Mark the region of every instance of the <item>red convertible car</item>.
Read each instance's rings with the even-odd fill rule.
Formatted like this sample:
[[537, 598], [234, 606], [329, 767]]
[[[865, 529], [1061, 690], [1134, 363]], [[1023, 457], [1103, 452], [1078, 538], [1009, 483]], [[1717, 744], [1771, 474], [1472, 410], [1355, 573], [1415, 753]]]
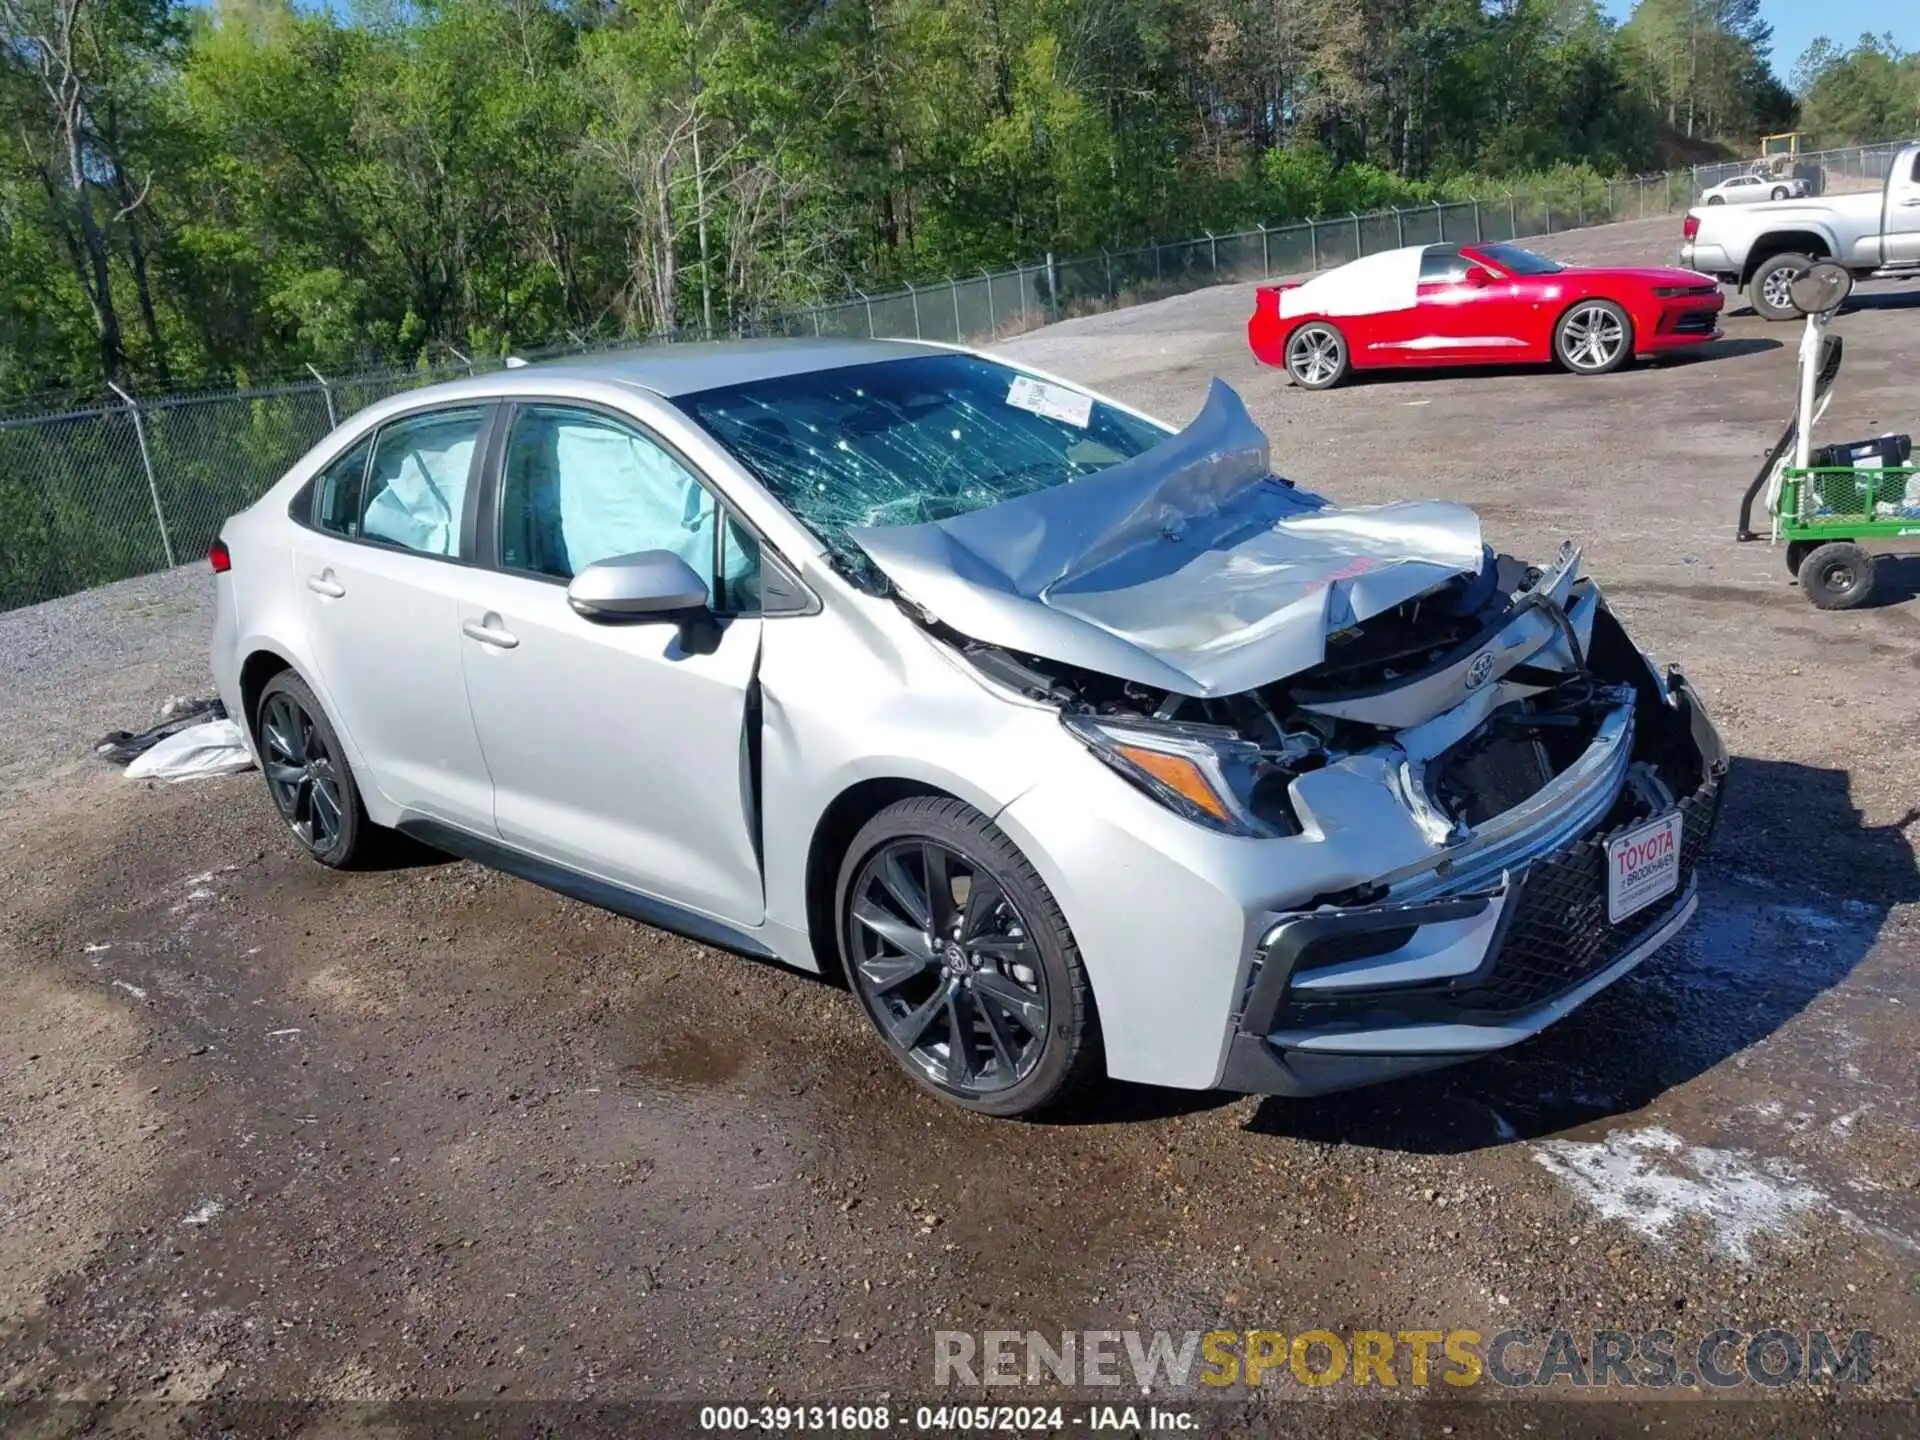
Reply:
[[1723, 299], [1713, 277], [1678, 268], [1586, 268], [1565, 266], [1510, 243], [1464, 246], [1445, 244], [1410, 247], [1367, 256], [1302, 283], [1260, 287], [1247, 335], [1258, 360], [1286, 368], [1295, 383], [1312, 390], [1333, 386], [1355, 368], [1557, 361], [1574, 373], [1596, 375], [1613, 371], [1630, 360], [1716, 340]]

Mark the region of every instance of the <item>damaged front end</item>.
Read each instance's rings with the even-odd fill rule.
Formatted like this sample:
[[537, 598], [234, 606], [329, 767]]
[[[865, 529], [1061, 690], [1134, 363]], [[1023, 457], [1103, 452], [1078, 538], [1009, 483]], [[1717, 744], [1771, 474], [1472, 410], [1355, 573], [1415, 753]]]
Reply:
[[[1684, 676], [1657, 672], [1633, 644], [1568, 547], [1545, 573], [1504, 558], [1337, 636], [1322, 665], [1237, 695], [1204, 698], [1159, 691], [973, 642], [960, 649], [987, 676], [1059, 706], [1062, 724], [1117, 774], [1195, 823], [1235, 836], [1343, 849], [1350, 883], [1285, 902], [1267, 917], [1244, 976], [1220, 1084], [1247, 1093], [1313, 1094], [1417, 1072], [1512, 1044], [1551, 1023], [1648, 956], [1684, 925], [1696, 902], [1694, 870], [1714, 825], [1727, 766], [1726, 752]], [[1621, 892], [1620, 853], [1637, 835], [1660, 869]], [[1410, 821], [1419, 843], [1367, 828], [1383, 792]]]
[[1683, 676], [1658, 673], [1626, 635], [1569, 545], [1542, 569], [1484, 549], [1470, 512], [1435, 503], [1342, 512], [1269, 476], [1263, 438], [1219, 387], [1196, 424], [1103, 493], [1056, 491], [947, 522], [857, 536], [900, 589], [902, 603], [993, 682], [1058, 709], [1063, 727], [1121, 778], [1196, 825], [1253, 843], [1274, 842], [1274, 893], [1248, 910], [1255, 942], [1236, 990], [1220, 1084], [1247, 1092], [1311, 1094], [1413, 1073], [1515, 1043], [1559, 1018], [1663, 944], [1693, 912], [1695, 866], [1713, 827], [1727, 765], [1723, 746]]

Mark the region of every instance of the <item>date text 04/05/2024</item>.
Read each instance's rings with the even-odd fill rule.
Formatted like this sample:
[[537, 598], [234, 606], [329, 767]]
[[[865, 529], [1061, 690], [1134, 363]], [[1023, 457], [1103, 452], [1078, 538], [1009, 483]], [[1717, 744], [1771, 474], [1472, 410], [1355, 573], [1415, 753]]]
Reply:
[[1056, 1405], [921, 1405], [909, 1410], [879, 1404], [824, 1406], [768, 1405], [702, 1406], [698, 1426], [708, 1432], [772, 1432], [818, 1431], [848, 1433], [878, 1433], [896, 1429], [940, 1434], [978, 1432], [995, 1433], [1054, 1432], [1077, 1429], [1093, 1432], [1134, 1433], [1181, 1433], [1199, 1430], [1199, 1417], [1191, 1411], [1158, 1406], [1102, 1405], [1068, 1407]]

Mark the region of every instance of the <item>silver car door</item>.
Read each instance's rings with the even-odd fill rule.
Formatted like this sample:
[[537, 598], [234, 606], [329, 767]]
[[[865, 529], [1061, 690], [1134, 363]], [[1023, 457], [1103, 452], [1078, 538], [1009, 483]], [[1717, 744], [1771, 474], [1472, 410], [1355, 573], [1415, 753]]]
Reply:
[[1891, 265], [1920, 264], [1920, 150], [1916, 152], [1887, 182], [1883, 235], [1883, 263]]
[[[760, 645], [757, 545], [733, 526], [714, 496], [673, 452], [631, 423], [583, 408], [529, 403], [517, 408], [504, 439], [496, 503], [482, 508], [495, 567], [465, 571], [460, 606], [463, 665], [472, 713], [493, 783], [498, 835], [512, 847], [591, 876], [743, 927], [764, 918], [764, 895], [757, 848], [749, 706]], [[719, 620], [702, 635], [668, 620], [603, 624], [574, 613], [565, 588], [571, 575], [597, 559], [661, 548], [681, 555], [707, 582]]]
[[387, 423], [324, 471], [315, 487], [313, 512], [295, 548], [295, 582], [315, 674], [308, 676], [332, 720], [363, 759], [362, 781], [404, 811], [491, 834], [492, 788], [468, 711], [454, 586], [466, 499], [487, 409], [467, 406], [402, 417]]

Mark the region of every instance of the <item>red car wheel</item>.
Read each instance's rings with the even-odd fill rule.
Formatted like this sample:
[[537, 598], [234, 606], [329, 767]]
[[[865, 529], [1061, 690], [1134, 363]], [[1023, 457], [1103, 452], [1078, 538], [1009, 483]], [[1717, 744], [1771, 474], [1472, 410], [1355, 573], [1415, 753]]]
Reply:
[[1286, 368], [1295, 383], [1305, 389], [1318, 390], [1331, 387], [1344, 378], [1349, 368], [1349, 355], [1346, 340], [1338, 329], [1324, 322], [1310, 322], [1297, 328], [1288, 339], [1285, 355]]
[[1585, 300], [1576, 303], [1562, 316], [1555, 329], [1554, 344], [1556, 358], [1567, 370], [1584, 375], [1600, 375], [1616, 370], [1632, 355], [1632, 322], [1620, 306], [1606, 300]]

